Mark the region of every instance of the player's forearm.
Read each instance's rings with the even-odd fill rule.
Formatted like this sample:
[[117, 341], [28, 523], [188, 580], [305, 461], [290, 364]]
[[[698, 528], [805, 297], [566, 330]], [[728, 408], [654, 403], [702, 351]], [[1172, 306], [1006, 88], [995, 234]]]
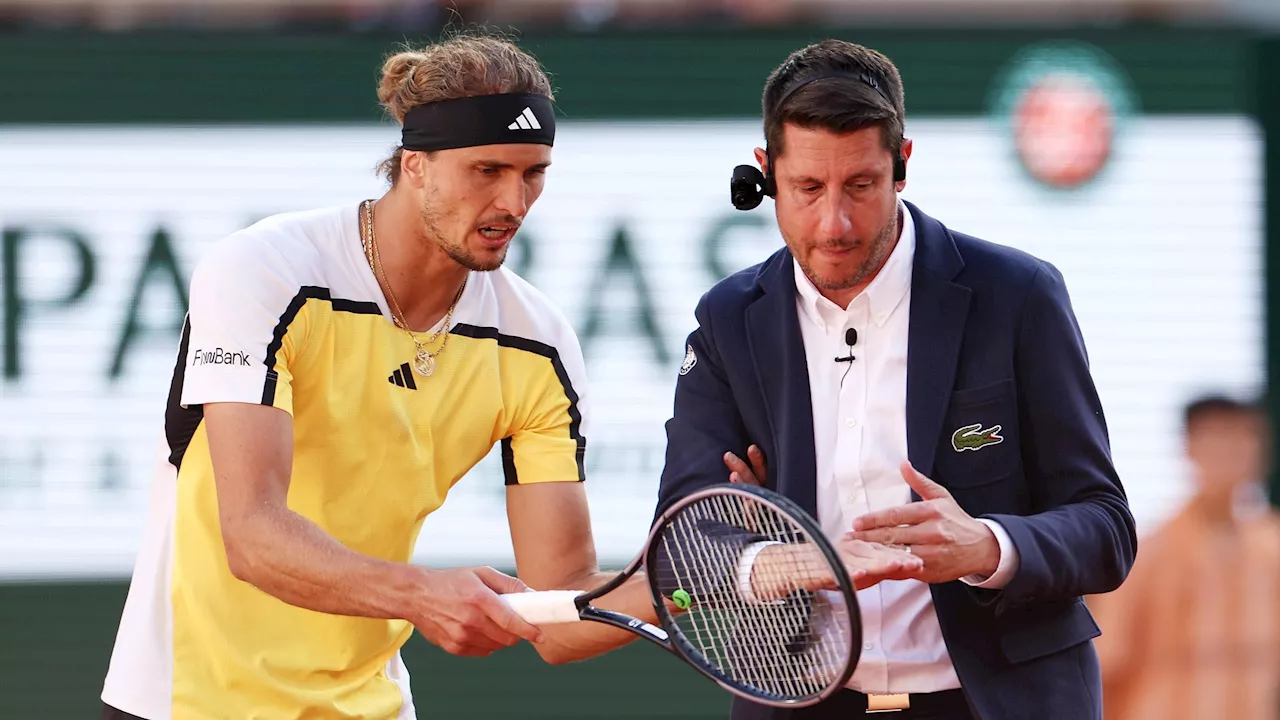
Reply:
[[324, 613], [387, 619], [403, 619], [414, 593], [422, 589], [418, 575], [426, 569], [373, 558], [348, 549], [311, 521], [287, 509], [265, 509], [251, 517], [223, 522], [224, 541], [231, 570], [236, 577], [289, 604]]
[[[557, 664], [583, 660], [611, 651], [638, 637], [632, 633], [595, 622], [581, 622], [541, 627], [548, 639], [536, 646], [540, 654], [548, 663]], [[654, 624], [658, 623], [646, 578], [642, 572], [633, 576], [616, 589], [592, 602], [597, 607], [622, 613]], [[588, 590], [599, 587], [613, 580], [617, 574], [613, 572], [597, 572], [570, 583], [567, 589]]]

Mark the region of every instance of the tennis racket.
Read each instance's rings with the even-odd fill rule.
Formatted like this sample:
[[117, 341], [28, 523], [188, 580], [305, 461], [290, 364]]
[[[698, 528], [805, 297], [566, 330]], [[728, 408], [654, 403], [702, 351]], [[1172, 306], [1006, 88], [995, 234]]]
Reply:
[[[603, 623], [631, 631], [676, 655], [730, 692], [758, 703], [780, 707], [801, 707], [815, 704], [843, 688], [854, 671], [861, 647], [861, 625], [855, 593], [843, 563], [814, 520], [787, 498], [761, 487], [726, 483], [693, 493], [667, 509], [653, 526], [643, 549], [610, 583], [591, 591], [553, 591], [506, 594], [501, 596], [517, 614], [533, 625], [586, 621]], [[661, 628], [628, 615], [593, 606], [592, 600], [607, 594], [643, 568]]]

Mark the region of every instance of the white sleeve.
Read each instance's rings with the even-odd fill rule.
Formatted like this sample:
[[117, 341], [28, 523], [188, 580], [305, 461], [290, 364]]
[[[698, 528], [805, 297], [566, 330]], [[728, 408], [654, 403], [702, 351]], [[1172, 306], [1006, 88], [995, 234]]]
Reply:
[[752, 588], [751, 580], [755, 559], [762, 550], [771, 545], [782, 544], [776, 541], [758, 541], [747, 546], [742, 553], [737, 564], [737, 582], [740, 595], [750, 604], [763, 604], [755, 595]]
[[305, 335], [305, 320], [298, 317], [306, 298], [279, 252], [260, 240], [234, 235], [220, 242], [198, 265], [192, 276], [190, 303], [185, 329], [182, 359], [184, 364], [181, 404], [186, 406], [217, 402], [240, 402], [273, 405], [292, 413], [289, 360], [294, 348]]
[[1002, 589], [1006, 587], [1016, 573], [1020, 565], [1020, 559], [1017, 549], [1008, 533], [998, 522], [979, 517], [978, 521], [988, 526], [996, 537], [1000, 553], [996, 572], [989, 577], [984, 577], [980, 575], [972, 575], [961, 578], [964, 583], [984, 589]]

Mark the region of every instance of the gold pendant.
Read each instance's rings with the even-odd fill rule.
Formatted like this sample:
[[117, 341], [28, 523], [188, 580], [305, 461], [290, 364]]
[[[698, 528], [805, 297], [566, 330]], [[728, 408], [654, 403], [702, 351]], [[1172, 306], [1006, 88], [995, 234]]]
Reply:
[[423, 350], [420, 349], [413, 362], [413, 367], [416, 372], [425, 377], [429, 377], [434, 373], [435, 367], [435, 360]]

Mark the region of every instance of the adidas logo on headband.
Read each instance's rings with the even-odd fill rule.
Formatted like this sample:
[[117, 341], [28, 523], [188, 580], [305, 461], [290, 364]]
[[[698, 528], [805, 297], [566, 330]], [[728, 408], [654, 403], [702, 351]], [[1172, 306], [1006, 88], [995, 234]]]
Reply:
[[537, 93], [506, 93], [471, 96], [424, 104], [412, 108], [404, 115], [400, 146], [409, 151], [431, 151], [500, 144], [540, 144], [551, 146], [554, 141], [556, 121], [551, 97]]
[[541, 125], [532, 111], [530, 107], [526, 107], [520, 115], [508, 127], [509, 130], [516, 130], [520, 129], [527, 130], [541, 130]]

